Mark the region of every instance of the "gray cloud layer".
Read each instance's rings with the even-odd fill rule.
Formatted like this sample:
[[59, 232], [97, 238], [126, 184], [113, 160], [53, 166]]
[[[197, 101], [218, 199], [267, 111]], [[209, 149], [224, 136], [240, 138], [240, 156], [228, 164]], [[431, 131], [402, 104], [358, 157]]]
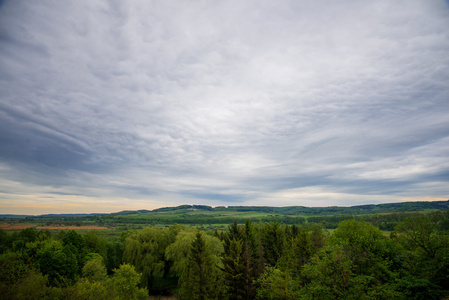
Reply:
[[111, 211], [129, 208], [150, 208], [194, 202], [215, 205], [249, 204], [268, 205], [343, 205], [447, 198], [449, 173], [449, 8], [444, 1], [408, 1], [360, 1], [284, 1], [216, 1], [70, 1], [5, 1], [0, 10], [0, 176], [0, 209], [6, 212]]

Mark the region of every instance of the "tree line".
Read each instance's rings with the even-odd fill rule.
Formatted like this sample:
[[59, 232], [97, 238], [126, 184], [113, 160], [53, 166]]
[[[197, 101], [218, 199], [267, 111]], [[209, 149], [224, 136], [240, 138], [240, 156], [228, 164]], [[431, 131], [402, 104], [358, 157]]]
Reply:
[[[81, 226], [86, 224], [113, 227], [126, 225], [143, 226], [181, 224], [212, 225], [231, 224], [235, 218], [239, 223], [243, 223], [248, 219], [254, 222], [270, 222], [275, 219], [282, 224], [319, 223], [328, 229], [335, 229], [340, 221], [350, 218], [371, 222], [383, 230], [393, 231], [395, 226], [406, 218], [412, 215], [418, 215], [425, 211], [449, 210], [449, 200], [446, 201], [410, 202], [344, 207], [307, 207], [299, 206], [281, 207], [247, 206], [214, 207], [203, 205], [183, 205], [176, 207], [168, 207], [156, 209], [152, 211], [146, 210], [129, 211], [107, 214], [71, 214], [15, 217], [16, 221], [36, 223], [37, 222], [52, 224], [56, 223]], [[0, 216], [4, 219], [10, 220], [12, 216]]]
[[205, 231], [179, 224], [174, 224], [165, 228], [147, 227], [140, 230], [122, 232], [120, 236], [110, 237], [93, 230], [82, 234], [72, 230], [55, 234], [28, 228], [16, 233], [0, 231], [0, 295], [5, 299], [148, 299], [149, 295], [172, 293], [179, 299], [442, 299], [449, 295], [449, 210], [438, 214], [412, 215], [400, 221], [388, 236], [372, 223], [352, 218], [341, 221], [331, 235], [321, 224], [281, 224], [275, 220], [268, 222], [254, 222], [247, 220], [243, 225], [233, 221], [225, 231]]

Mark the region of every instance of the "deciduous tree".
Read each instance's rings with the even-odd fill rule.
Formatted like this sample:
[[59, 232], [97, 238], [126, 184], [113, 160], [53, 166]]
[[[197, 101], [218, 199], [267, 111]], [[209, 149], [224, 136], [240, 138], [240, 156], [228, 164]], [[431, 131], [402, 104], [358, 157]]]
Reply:
[[126, 239], [125, 248], [123, 256], [124, 261], [135, 266], [137, 271], [142, 273], [142, 283], [149, 289], [151, 289], [155, 278], [162, 278], [164, 274], [165, 259], [164, 256], [165, 249], [167, 245], [167, 237], [162, 230], [152, 227], [147, 227], [142, 230], [131, 235]]
[[118, 299], [147, 299], [148, 295], [148, 291], [145, 289], [137, 287], [140, 281], [141, 274], [137, 273], [134, 267], [128, 264], [122, 264], [119, 269], [114, 269], [113, 284], [113, 288], [115, 292]]

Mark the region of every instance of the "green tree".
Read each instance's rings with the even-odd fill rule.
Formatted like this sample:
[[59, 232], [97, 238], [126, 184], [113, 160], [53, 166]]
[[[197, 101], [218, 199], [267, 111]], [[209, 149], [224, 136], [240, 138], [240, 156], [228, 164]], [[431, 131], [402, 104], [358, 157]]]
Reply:
[[224, 240], [224, 248], [225, 252], [226, 252], [231, 240], [235, 239], [236, 240], [242, 240], [244, 235], [243, 231], [241, 226], [238, 226], [236, 219], [234, 219], [233, 224], [228, 227], [228, 231]]
[[148, 295], [148, 291], [146, 289], [137, 287], [140, 281], [141, 274], [137, 273], [134, 267], [128, 264], [122, 264], [119, 269], [114, 269], [114, 275], [112, 280], [113, 284], [113, 289], [116, 295], [117, 299], [147, 299]]
[[[185, 228], [177, 234], [175, 241], [166, 248], [165, 253], [166, 258], [173, 263], [171, 270], [174, 276], [180, 277], [187, 272], [188, 267], [190, 250], [192, 243], [196, 237], [197, 231], [190, 228]], [[222, 242], [218, 238], [203, 234], [202, 236], [205, 241], [207, 254], [211, 256], [213, 265], [215, 266], [215, 270], [223, 267], [222, 263], [221, 256], [224, 251]]]
[[296, 236], [291, 240], [290, 246], [286, 250], [282, 259], [281, 265], [292, 274], [296, 276], [300, 274], [302, 266], [307, 263], [308, 263], [310, 259], [319, 249], [316, 248], [311, 238], [311, 234], [303, 226], [303, 228], [297, 230]]
[[123, 256], [124, 261], [135, 266], [138, 272], [142, 273], [142, 282], [148, 289], [152, 289], [154, 278], [162, 278], [164, 274], [165, 260], [164, 253], [167, 246], [167, 236], [165, 232], [159, 229], [152, 227], [147, 227], [142, 230], [131, 235], [126, 239], [125, 248]]
[[[47, 276], [44, 276], [39, 272], [35, 270], [29, 270], [27, 273], [11, 286], [12, 292], [14, 295], [11, 299], [21, 299], [26, 300], [37, 299], [44, 299], [48, 296], [52, 295], [52, 288], [47, 286], [48, 280]], [[5, 294], [1, 295], [7, 299]]]
[[246, 240], [243, 245], [242, 262], [244, 266], [243, 273], [243, 299], [254, 299], [256, 290], [254, 283], [254, 281], [256, 278], [256, 270], [254, 267], [253, 259], [251, 255], [250, 246]]
[[92, 231], [94, 230], [86, 232], [83, 236], [83, 238], [85, 242], [85, 252], [90, 253], [97, 253], [102, 256], [105, 262], [107, 259], [107, 244], [106, 239], [101, 236], [95, 231]]
[[252, 223], [249, 219], [245, 221], [244, 234], [244, 239], [247, 243], [249, 248], [249, 250], [253, 259], [257, 259], [258, 245], [258, 240], [256, 232]]
[[348, 291], [351, 284], [350, 279], [352, 275], [352, 263], [348, 256], [344, 252], [342, 247], [330, 247], [330, 246], [320, 251], [318, 255], [313, 257], [311, 263], [305, 265], [302, 271], [302, 275], [306, 284], [305, 285], [301, 292], [311, 299], [346, 299], [348, 295]]
[[79, 271], [80, 272], [84, 264], [85, 260], [85, 256], [89, 250], [86, 247], [86, 243], [82, 235], [81, 235], [74, 230], [70, 230], [62, 236], [62, 243], [63, 243], [66, 254], [69, 255], [68, 252], [75, 256], [78, 265], [77, 269], [78, 271], [77, 275], [80, 275]]
[[201, 232], [198, 231], [195, 236], [194, 240], [191, 244], [187, 259], [187, 267], [185, 271], [181, 276], [180, 280], [181, 284], [181, 289], [180, 296], [185, 299], [214, 299], [218, 298], [220, 292], [219, 285], [220, 287], [218, 274], [219, 270], [218, 266], [214, 263], [214, 259], [209, 250], [205, 239]]
[[223, 270], [225, 283], [228, 288], [228, 294], [231, 299], [236, 299], [243, 298], [245, 291], [245, 272], [246, 267], [242, 259], [242, 241], [234, 238], [229, 242], [228, 251], [224, 253], [223, 259], [223, 263], [224, 267]]
[[219, 280], [221, 276], [221, 270], [222, 266], [220, 256], [223, 252], [223, 246], [219, 239], [214, 237], [202, 234], [200, 231], [194, 232], [187, 230], [177, 234], [176, 241], [167, 248], [166, 253], [167, 258], [174, 261], [173, 270], [180, 276], [179, 281], [180, 286], [179, 295], [182, 299], [216, 299], [222, 291], [221, 288], [222, 284]]
[[449, 290], [449, 237], [447, 232], [439, 230], [439, 226], [433, 219], [422, 216], [404, 219], [396, 228], [396, 231], [400, 233], [397, 238], [403, 247], [402, 256], [402, 263], [407, 273], [412, 275], [419, 279], [427, 280], [438, 285], [445, 290]]
[[366, 275], [357, 275], [352, 272], [353, 268], [353, 264], [351, 260], [344, 251], [342, 246], [328, 245], [312, 258], [309, 264], [304, 265], [301, 273], [302, 277], [302, 287], [297, 294], [298, 298], [303, 299], [392, 299], [399, 295], [393, 291], [386, 285], [380, 284], [374, 277]]
[[291, 278], [288, 273], [283, 272], [276, 268], [268, 266], [262, 274], [256, 281], [257, 289], [257, 299], [268, 299], [272, 300], [279, 299], [294, 299], [295, 297], [290, 288], [293, 282]]
[[12, 248], [12, 244], [13, 240], [11, 236], [5, 231], [1, 229], [0, 230], [0, 254], [2, 254], [7, 251], [7, 250]]
[[84, 249], [85, 245], [85, 241], [82, 235], [78, 234], [75, 230], [70, 230], [63, 235], [62, 238], [63, 245], [65, 245], [72, 244], [77, 250], [81, 251]]
[[387, 239], [383, 234], [381, 230], [369, 223], [353, 220], [346, 220], [339, 223], [337, 228], [331, 238], [332, 244], [343, 246], [345, 252], [350, 258], [353, 264], [353, 270], [356, 274], [373, 275], [379, 280], [384, 281], [389, 281], [393, 275], [390, 270], [391, 261], [390, 258], [392, 255]]
[[54, 241], [50, 240], [43, 243], [41, 248], [37, 250], [36, 257], [36, 263], [43, 274], [48, 276], [50, 284], [55, 285], [61, 284], [66, 280], [73, 281], [78, 273], [78, 263], [75, 253], [77, 251], [71, 243], [64, 246], [58, 241]]
[[266, 263], [271, 266], [275, 266], [280, 258], [282, 256], [285, 244], [284, 234], [279, 223], [275, 220], [270, 223], [265, 224], [263, 232], [262, 240]]
[[418, 217], [407, 218], [396, 227], [396, 231], [400, 232], [404, 236], [408, 246], [423, 252], [424, 256], [432, 259], [436, 257], [439, 251], [447, 247], [447, 238], [445, 234], [437, 229], [438, 225], [430, 219], [425, 217], [420, 216]]
[[106, 244], [107, 254], [106, 265], [108, 273], [108, 274], [112, 274], [113, 273], [113, 269], [117, 269], [122, 263], [123, 255], [125, 247], [125, 238], [126, 237], [122, 236], [119, 238], [115, 237], [113, 238], [109, 238]]
[[47, 297], [56, 296], [53, 292], [55, 292], [55, 288], [48, 287], [48, 277], [43, 275], [30, 264], [26, 260], [22, 253], [8, 252], [0, 255], [0, 294], [2, 299], [43, 299]]
[[327, 231], [321, 226], [318, 224], [310, 224], [307, 228], [307, 229], [310, 233], [310, 237], [313, 244], [316, 250], [323, 248], [326, 244], [327, 239], [328, 235]]
[[[78, 300], [103, 300], [112, 299], [114, 295], [112, 291], [108, 291], [108, 287], [102, 282], [95, 281], [91, 281], [87, 278], [82, 278], [76, 282], [76, 283], [73, 287], [69, 287], [65, 297], [65, 298], [69, 299]], [[116, 298], [120, 299], [119, 297]]]
[[251, 221], [247, 219], [245, 222], [243, 237], [243, 247], [242, 249], [241, 260], [244, 266], [243, 271], [243, 276], [242, 280], [243, 288], [243, 299], [254, 299], [256, 289], [254, 284], [254, 280], [261, 274], [262, 274], [265, 266], [261, 242], [256, 230]]
[[173, 263], [171, 270], [171, 273], [179, 278], [187, 270], [188, 258], [189, 253], [191, 244], [195, 236], [195, 232], [188, 229], [186, 229], [181, 231], [177, 234], [174, 242], [167, 247], [165, 251], [165, 258]]
[[38, 233], [35, 228], [27, 228], [20, 231], [18, 236], [18, 240], [20, 240], [23, 244], [24, 245], [29, 242], [33, 242], [37, 240], [38, 236]]
[[105, 266], [104, 265], [103, 258], [99, 255], [95, 257], [94, 257], [86, 262], [82, 270], [82, 275], [90, 281], [92, 282], [97, 281], [103, 281], [107, 279], [107, 271]]
[[[27, 263], [25, 258], [22, 253], [11, 252], [7, 252], [0, 255], [0, 287], [7, 288], [7, 286], [14, 284], [18, 279], [24, 276], [32, 267]], [[1, 292], [4, 289], [0, 289]]]
[[407, 275], [397, 280], [392, 286], [392, 288], [400, 293], [400, 299], [415, 300], [425, 300], [423, 299], [434, 300], [441, 299], [442, 293], [441, 288], [437, 285], [429, 281], [428, 279], [418, 278], [412, 275]]

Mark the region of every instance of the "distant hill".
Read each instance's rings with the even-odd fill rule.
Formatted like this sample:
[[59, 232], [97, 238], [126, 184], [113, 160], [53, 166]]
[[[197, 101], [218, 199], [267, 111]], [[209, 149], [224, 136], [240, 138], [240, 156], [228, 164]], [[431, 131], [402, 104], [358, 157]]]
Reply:
[[128, 217], [132, 218], [165, 216], [172, 215], [179, 215], [183, 216], [192, 215], [206, 215], [210, 217], [236, 216], [252, 214], [256, 215], [285, 216], [328, 216], [351, 215], [376, 214], [403, 212], [411, 212], [441, 210], [449, 210], [449, 200], [444, 201], [434, 201], [402, 202], [396, 203], [361, 205], [346, 207], [337, 206], [321, 207], [289, 206], [283, 207], [261, 206], [221, 206], [215, 207], [204, 205], [182, 205], [174, 207], [165, 207], [152, 210], [140, 210], [132, 211], [128, 210], [115, 213], [69, 214], [48, 214], [36, 216], [22, 215], [12, 215], [10, 214], [0, 215], [0, 218], [73, 218], [94, 216], [115, 217]]
[[175, 223], [195, 225], [206, 224], [220, 226], [225, 226], [235, 221], [241, 225], [247, 220], [254, 222], [270, 222], [274, 220], [282, 224], [319, 223], [327, 229], [335, 229], [341, 221], [348, 219], [355, 219], [372, 223], [383, 230], [392, 231], [398, 223], [408, 217], [423, 213], [430, 214], [440, 211], [449, 211], [449, 200], [447, 201], [437, 201], [407, 202], [370, 205], [360, 205], [348, 207], [315, 207], [295, 206], [281, 207], [259, 206], [226, 206], [213, 207], [205, 205], [182, 205], [174, 207], [164, 207], [149, 211], [126, 211], [103, 216], [102, 221], [106, 223], [121, 224], [168, 225]]
[[165, 207], [152, 210], [125, 211], [111, 214], [114, 215], [127, 215], [150, 214], [180, 213], [205, 212], [246, 212], [265, 213], [287, 215], [339, 215], [343, 214], [347, 215], [362, 214], [385, 213], [400, 212], [407, 212], [431, 210], [445, 210], [449, 209], [449, 200], [444, 201], [429, 201], [407, 202], [380, 204], [361, 205], [346, 207], [337, 206], [323, 207], [290, 206], [284, 207], [258, 206], [221, 206], [215, 207], [204, 205], [182, 205], [174, 207]]

